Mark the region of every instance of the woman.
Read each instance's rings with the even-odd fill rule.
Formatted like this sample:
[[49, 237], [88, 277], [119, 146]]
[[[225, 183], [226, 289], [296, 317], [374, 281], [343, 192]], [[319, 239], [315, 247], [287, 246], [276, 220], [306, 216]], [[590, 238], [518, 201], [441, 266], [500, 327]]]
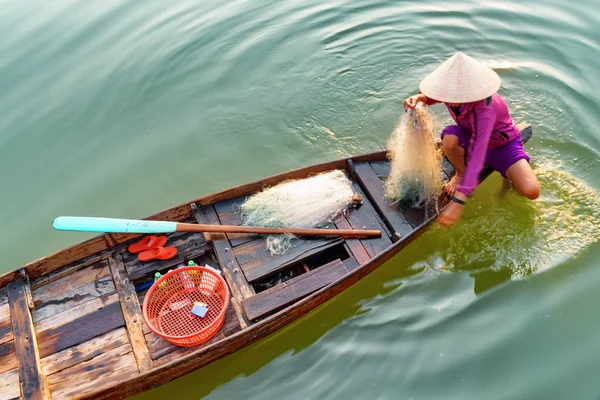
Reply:
[[427, 105], [443, 102], [456, 124], [445, 128], [442, 133], [442, 144], [444, 152], [456, 169], [456, 174], [444, 188], [452, 202], [442, 211], [439, 221], [442, 226], [454, 225], [461, 217], [466, 200], [477, 186], [479, 182], [479, 176], [486, 162], [505, 178], [511, 181], [517, 193], [530, 199], [536, 199], [540, 192], [539, 183], [529, 164], [529, 157], [523, 148], [520, 132], [512, 120], [505, 102], [496, 92], [500, 86], [500, 78], [494, 71], [468, 56], [459, 52], [451, 57], [420, 82], [420, 93], [407, 98], [404, 102], [405, 108], [413, 108], [420, 102]]

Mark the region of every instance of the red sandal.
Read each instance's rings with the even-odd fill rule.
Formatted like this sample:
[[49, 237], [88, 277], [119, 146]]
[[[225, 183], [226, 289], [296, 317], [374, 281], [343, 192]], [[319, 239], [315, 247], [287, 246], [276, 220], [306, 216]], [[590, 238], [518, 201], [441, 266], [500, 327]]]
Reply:
[[163, 247], [167, 242], [167, 236], [146, 236], [136, 243], [132, 244], [128, 247], [129, 253], [135, 254], [143, 252], [149, 250], [154, 247]]
[[143, 262], [147, 262], [153, 260], [167, 260], [171, 259], [175, 257], [177, 253], [177, 249], [174, 247], [154, 247], [149, 250], [140, 253], [138, 256], [139, 261]]

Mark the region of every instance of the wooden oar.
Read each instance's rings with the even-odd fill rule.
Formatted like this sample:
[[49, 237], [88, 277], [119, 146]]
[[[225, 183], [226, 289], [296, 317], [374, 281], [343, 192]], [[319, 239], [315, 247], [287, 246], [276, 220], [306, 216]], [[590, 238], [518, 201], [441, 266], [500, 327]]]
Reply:
[[140, 233], [198, 232], [241, 233], [264, 234], [285, 234], [319, 236], [323, 235], [349, 237], [381, 237], [381, 231], [377, 230], [328, 229], [304, 228], [278, 228], [247, 226], [215, 225], [180, 223], [168, 221], [140, 220], [88, 217], [69, 217], [65, 216], [56, 218], [53, 223], [53, 227], [58, 230], [79, 231], [87, 232]]

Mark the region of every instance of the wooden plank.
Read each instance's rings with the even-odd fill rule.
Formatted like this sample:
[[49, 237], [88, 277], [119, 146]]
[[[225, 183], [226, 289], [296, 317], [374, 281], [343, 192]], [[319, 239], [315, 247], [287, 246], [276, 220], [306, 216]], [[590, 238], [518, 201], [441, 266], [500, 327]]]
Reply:
[[118, 294], [115, 292], [97, 298], [73, 308], [51, 316], [41, 320], [36, 323], [36, 330], [39, 334], [47, 330], [53, 329], [65, 324], [76, 320], [88, 314], [92, 313], [101, 309], [107, 305], [118, 301]]
[[[70, 289], [60, 293], [38, 293], [39, 296], [37, 300], [40, 304], [33, 312], [33, 318], [35, 322], [56, 314], [63, 312], [99, 297], [115, 292], [115, 287], [111, 276], [103, 276], [103, 277], [93, 281], [83, 286]], [[41, 287], [38, 291], [42, 290], [45, 287]], [[68, 276], [64, 278], [62, 279], [68, 279]]]
[[344, 276], [348, 271], [341, 260], [337, 259], [329, 263], [305, 273], [264, 291], [250, 298], [243, 300], [242, 303], [249, 319], [254, 320], [295, 302], [324, 287]]
[[82, 343], [104, 334], [125, 325], [121, 309], [120, 303], [117, 301], [102, 307], [98, 310], [61, 325], [54, 328], [48, 329], [38, 334], [39, 350], [41, 357], [45, 357], [71, 347]]
[[14, 340], [12, 340], [0, 346], [0, 374], [1, 374], [7, 371], [18, 367]]
[[75, 346], [66, 349], [48, 356], [41, 359], [42, 369], [45, 375], [48, 376], [68, 368], [74, 365], [88, 361], [115, 348], [129, 344], [127, 332], [125, 328], [119, 328], [103, 335]]
[[19, 372], [16, 368], [0, 374], [0, 394], [2, 398], [8, 400], [17, 399], [21, 399], [21, 392], [19, 378]]
[[207, 252], [211, 248], [206, 242], [202, 233], [191, 233], [179, 232], [168, 235], [168, 240], [166, 247], [177, 247], [177, 255], [172, 259], [166, 261], [158, 260], [142, 263], [138, 258], [138, 254], [132, 254], [127, 251], [123, 253], [123, 258], [126, 266], [126, 270], [130, 279], [134, 281], [152, 273], [173, 267], [190, 259], [201, 255]]
[[134, 286], [128, 278], [122, 256], [119, 253], [109, 260], [110, 270], [119, 296], [121, 308], [127, 329], [129, 338], [138, 367], [140, 374], [152, 368], [152, 360], [144, 337], [143, 328], [144, 320], [142, 312]]
[[7, 289], [13, 330], [13, 334], [15, 339], [15, 349], [18, 361], [21, 392], [22, 396], [26, 399], [50, 399], [44, 374], [41, 369], [40, 356], [38, 349], [38, 344], [32, 318], [29, 307], [32, 303], [29, 290], [28, 283], [22, 279], [9, 283]]
[[64, 293], [73, 293], [75, 289], [82, 287], [108, 276], [109, 272], [108, 264], [106, 260], [102, 260], [72, 273], [66, 276], [32, 290], [32, 294], [36, 309], [40, 308], [46, 303], [62, 297], [67, 297]]
[[380, 179], [384, 179], [388, 177], [390, 173], [390, 171], [391, 165], [389, 160], [384, 160], [386, 161], [371, 161], [370, 164], [373, 169], [377, 175]]
[[304, 259], [321, 253], [343, 242], [340, 238], [335, 237], [333, 238], [308, 240], [302, 239], [294, 239], [293, 247], [284, 254], [277, 256], [272, 256], [266, 246], [265, 240], [261, 238], [241, 245], [233, 249], [236, 258], [248, 282], [254, 282], [270, 275]]
[[10, 341], [14, 338], [13, 337], [12, 326], [10, 316], [10, 310], [7, 297], [6, 300], [3, 304], [0, 304], [0, 345]]
[[[239, 215], [239, 210], [246, 198], [246, 196], [242, 196], [215, 203], [214, 207], [218, 215], [220, 223], [224, 225], [241, 225], [242, 221]], [[229, 233], [228, 232], [227, 236], [233, 248], [234, 247], [252, 240], [256, 238], [258, 235]]]
[[393, 239], [395, 241], [403, 237], [408, 235], [413, 231], [413, 227], [397, 207], [392, 205], [384, 198], [383, 182], [379, 179], [369, 163], [366, 162], [354, 164], [350, 159], [349, 164], [349, 168], [359, 182], [369, 198], [388, 226], [395, 233]]
[[103, 388], [114, 386], [127, 381], [139, 375], [135, 359], [132, 352], [129, 344], [125, 344], [97, 356], [87, 361], [82, 362], [48, 376], [48, 381], [51, 392], [54, 399], [68, 399], [79, 398]]
[[[353, 257], [357, 260], [358, 264], [361, 264], [368, 261], [370, 257], [363, 245], [359, 239], [351, 239], [347, 238], [345, 241]], [[354, 228], [350, 225], [345, 216], [341, 215], [334, 220], [334, 223], [338, 229], [352, 229]]]

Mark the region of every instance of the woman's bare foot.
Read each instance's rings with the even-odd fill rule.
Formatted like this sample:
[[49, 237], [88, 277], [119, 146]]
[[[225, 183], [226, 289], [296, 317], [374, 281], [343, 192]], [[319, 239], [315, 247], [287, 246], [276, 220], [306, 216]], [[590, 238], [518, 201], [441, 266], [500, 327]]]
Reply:
[[456, 192], [456, 187], [461, 183], [462, 179], [462, 175], [455, 174], [451, 179], [446, 185], [444, 189], [447, 194], [451, 196], [454, 196]]

